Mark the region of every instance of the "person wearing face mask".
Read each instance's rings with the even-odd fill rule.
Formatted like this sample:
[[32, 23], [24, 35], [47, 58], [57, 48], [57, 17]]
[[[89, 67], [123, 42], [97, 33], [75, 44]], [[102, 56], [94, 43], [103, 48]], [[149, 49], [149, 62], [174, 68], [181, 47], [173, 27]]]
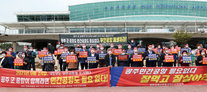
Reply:
[[30, 47], [29, 52], [30, 60], [31, 64], [30, 62], [30, 68], [32, 66], [34, 72], [36, 70], [35, 66], [35, 62], [36, 54], [33, 50], [33, 47]]
[[[93, 49], [95, 48], [91, 49], [91, 53], [87, 56], [90, 57], [96, 57], [96, 63], [89, 63], [89, 69], [96, 68], [98, 67], [99, 59], [99, 58], [98, 54], [95, 53], [95, 49]], [[86, 60], [86, 62], [87, 62], [87, 61]]]
[[[22, 52], [18, 52], [16, 59], [23, 59], [22, 54]], [[23, 69], [23, 67], [21, 66], [14, 66], [14, 69]]]
[[[138, 55], [138, 51], [137, 47], [134, 47], [133, 54], [131, 54], [130, 59], [131, 68], [132, 67], [143, 67], [143, 59], [142, 61], [138, 61], [134, 62], [133, 59], [133, 55]], [[140, 55], [141, 55], [141, 54], [140, 53]]]
[[25, 46], [24, 48], [24, 52], [25, 52], [27, 57], [29, 60], [29, 62], [27, 62], [27, 68], [30, 68], [31, 70], [31, 64], [32, 54], [30, 50], [29, 52], [28, 46]]
[[78, 59], [73, 49], [71, 51], [70, 49], [70, 54], [71, 56], [75, 56], [76, 58], [76, 60], [77, 62], [70, 62], [68, 65], [68, 71], [79, 70], [78, 68], [79, 64], [78, 66]]
[[85, 61], [87, 60], [87, 57], [82, 58], [84, 57], [79, 57], [80, 56], [80, 52], [84, 52], [82, 51], [89, 53], [89, 51], [90, 50], [86, 49], [86, 44], [82, 44], [82, 48], [79, 53], [78, 55], [78, 60], [81, 66], [81, 70], [83, 70], [85, 69], [83, 68], [88, 69], [88, 65]]
[[112, 53], [114, 48], [115, 50], [114, 45], [113, 43], [112, 43], [110, 43], [110, 48], [112, 51]]
[[54, 63], [45, 63], [45, 67], [44, 71], [55, 71], [54, 67], [55, 63], [54, 57], [53, 57], [52, 53], [51, 54], [49, 51], [48, 56], [52, 56], [53, 58], [53, 62]]
[[68, 66], [68, 63], [66, 63], [66, 56], [70, 55], [69, 54], [68, 47], [65, 47], [64, 50], [65, 51], [61, 54], [60, 59], [61, 57], [63, 64], [62, 62], [63, 66], [63, 69], [61, 70], [65, 71]]
[[207, 57], [206, 52], [205, 50], [201, 50], [200, 53], [201, 53], [197, 58], [196, 62], [196, 66], [206, 66], [207, 64], [203, 64], [202, 62], [203, 58]]
[[133, 55], [133, 50], [131, 45], [129, 44], [128, 43], [128, 48], [127, 53], [130, 57], [131, 55], [132, 53]]
[[101, 67], [105, 67], [105, 59], [104, 61], [105, 57], [105, 56], [104, 57], [100, 57], [100, 55], [104, 56], [102, 55], [106, 55], [106, 50], [105, 52], [103, 44], [100, 48], [99, 52], [98, 50], [99, 60], [99, 66]]
[[8, 54], [4, 51], [1, 53], [2, 58], [1, 56], [0, 63], [0, 67], [5, 68], [11, 68], [9, 61], [9, 58], [5, 56]]
[[112, 54], [112, 49], [109, 48], [107, 51], [107, 55], [105, 57], [105, 63], [107, 67], [114, 67], [115, 65], [116, 60], [115, 57], [116, 59], [115, 55]]
[[96, 50], [99, 51], [100, 49], [100, 45], [98, 43], [96, 46]]
[[119, 67], [128, 67], [129, 65], [129, 55], [126, 54], [126, 50], [124, 48], [122, 51], [122, 54], [118, 55], [117, 58], [117, 62]]
[[[165, 50], [165, 53], [162, 54], [160, 58], [162, 63], [162, 66], [167, 67], [172, 67], [174, 66], [172, 65], [176, 65], [175, 59], [174, 62], [168, 62], [165, 60], [165, 56], [172, 55], [170, 52], [170, 50]], [[174, 64], [174, 63], [175, 63], [175, 64]]]
[[163, 53], [162, 54], [162, 49], [160, 45], [157, 46], [158, 50], [158, 67], [161, 67], [162, 63], [161, 57]]
[[23, 70], [31, 70], [30, 66], [29, 63], [30, 65], [30, 60], [26, 52], [24, 52], [22, 53], [23, 65]]
[[13, 50], [13, 48], [9, 48], [10, 53], [11, 51], [11, 56], [8, 56], [10, 65], [12, 70], [13, 68], [14, 70], [14, 62], [13, 64], [15, 57], [16, 59], [16, 54]]
[[188, 56], [188, 52], [186, 50], [182, 51], [182, 55], [181, 53], [182, 56], [180, 56], [179, 60], [179, 64], [182, 66], [189, 66], [191, 64], [189, 63], [183, 63], [182, 57], [185, 56]]
[[131, 40], [130, 44], [132, 48], [136, 47], [136, 42], [133, 40]]
[[146, 60], [146, 67], [156, 67], [157, 61], [158, 60], [149, 61], [148, 55], [149, 57], [150, 54], [154, 54], [156, 53], [152, 50], [152, 46], [150, 44], [148, 47], [148, 52], [147, 50], [144, 54], [144, 59], [142, 60]]

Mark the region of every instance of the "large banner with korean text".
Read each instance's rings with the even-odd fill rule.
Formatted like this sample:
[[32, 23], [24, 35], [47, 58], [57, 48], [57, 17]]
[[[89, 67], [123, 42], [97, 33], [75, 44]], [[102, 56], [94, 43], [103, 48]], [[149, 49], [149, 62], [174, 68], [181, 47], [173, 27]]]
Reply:
[[0, 87], [13, 87], [32, 88], [61, 88], [80, 87], [91, 87], [110, 86], [110, 73], [109, 68], [102, 68], [83, 70], [76, 71], [54, 72], [35, 71], [34, 71], [14, 70], [1, 68], [0, 69]]
[[64, 44], [66, 46], [75, 46], [79, 44], [85, 44], [89, 46], [90, 45], [96, 45], [98, 43], [102, 45], [110, 45], [110, 43], [114, 43], [115, 45], [122, 44], [127, 44], [128, 38], [128, 34], [126, 33], [122, 33], [120, 34], [76, 34], [72, 35], [68, 34], [60, 34], [60, 42]]
[[181, 85], [207, 85], [207, 67], [203, 66], [199, 67], [153, 67], [155, 68], [149, 67], [140, 67], [142, 68], [135, 67], [113, 67], [111, 70], [111, 86], [162, 86]]

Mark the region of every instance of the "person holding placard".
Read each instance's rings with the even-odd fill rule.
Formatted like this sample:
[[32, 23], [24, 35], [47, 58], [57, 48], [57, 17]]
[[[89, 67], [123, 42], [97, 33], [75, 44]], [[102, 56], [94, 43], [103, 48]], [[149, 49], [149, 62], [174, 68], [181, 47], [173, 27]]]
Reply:
[[68, 66], [68, 63], [66, 63], [66, 56], [70, 55], [69, 54], [68, 47], [66, 47], [65, 46], [64, 51], [61, 55], [60, 58], [62, 59], [63, 69], [61, 70], [65, 71]]
[[160, 57], [163, 65], [161, 66], [166, 67], [173, 67], [173, 66], [175, 62], [174, 57], [175, 56], [171, 54], [170, 51], [171, 50], [165, 50], [165, 53], [162, 54], [161, 57]]
[[52, 53], [49, 52], [48, 55], [49, 56], [43, 57], [43, 60], [45, 67], [44, 71], [56, 71], [54, 69], [55, 61], [53, 56]]
[[126, 50], [124, 48], [122, 51], [122, 54], [118, 55], [117, 58], [118, 67], [128, 67], [129, 65], [129, 55], [126, 54]]
[[74, 50], [72, 50], [74, 49], [70, 50], [70, 55], [66, 57], [66, 61], [68, 64], [68, 71], [79, 70], [78, 67], [79, 66], [78, 63], [78, 59], [76, 55]]
[[95, 48], [91, 49], [91, 52], [88, 56], [86, 61], [89, 65], [89, 69], [96, 68], [98, 67], [99, 59], [99, 58], [98, 54], [95, 53], [95, 49], [93, 49]]
[[[14, 69], [23, 69], [23, 63], [22, 61], [22, 64], [16, 64], [15, 60], [14, 63]], [[23, 52], [19, 52], [16, 58], [17, 59], [22, 59], [23, 60], [22, 53]]]
[[105, 57], [105, 63], [107, 67], [114, 67], [116, 62], [116, 58], [115, 55], [112, 54], [112, 49], [110, 47], [107, 51], [107, 55]]
[[138, 54], [138, 50], [137, 47], [134, 47], [133, 53], [130, 57], [130, 61], [131, 67], [143, 67], [143, 59], [142, 54]]
[[105, 50], [104, 51], [104, 47], [103, 44], [100, 48], [99, 52], [98, 50], [99, 60], [99, 66], [101, 67], [105, 67], [106, 66], [105, 63], [105, 55], [107, 54]]
[[202, 53], [197, 57], [196, 64], [196, 66], [206, 66], [207, 64], [207, 58], [206, 51], [204, 50], [202, 50], [198, 53]]
[[87, 62], [85, 62], [87, 59], [89, 51], [86, 49], [86, 44], [82, 44], [82, 48], [78, 55], [78, 60], [81, 66], [81, 70], [83, 70], [85, 69], [83, 68], [88, 69], [88, 65]]
[[151, 46], [149, 44], [148, 49], [149, 50], [144, 53], [144, 60], [146, 60], [146, 67], [156, 67], [157, 60], [157, 56], [154, 51], [153, 51]]
[[190, 65], [192, 61], [192, 57], [187, 54], [189, 53], [185, 50], [180, 53], [182, 53], [179, 59], [179, 64], [182, 66], [190, 66]]

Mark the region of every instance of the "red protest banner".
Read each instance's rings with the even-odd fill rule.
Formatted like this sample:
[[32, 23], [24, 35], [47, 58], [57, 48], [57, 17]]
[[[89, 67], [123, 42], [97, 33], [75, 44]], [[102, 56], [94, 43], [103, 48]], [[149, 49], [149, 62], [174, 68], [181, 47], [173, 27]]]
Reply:
[[117, 59], [120, 60], [124, 61], [127, 60], [128, 60], [128, 55], [118, 55]]
[[120, 55], [122, 53], [122, 49], [114, 49], [113, 52], [114, 55]]
[[174, 62], [174, 56], [172, 55], [165, 55], [165, 59], [164, 62]]
[[133, 55], [132, 58], [133, 62], [142, 61], [143, 58], [142, 55]]
[[5, 56], [10, 57], [11, 55], [11, 51], [6, 51], [7, 55]]
[[87, 58], [88, 54], [88, 52], [86, 51], [80, 51], [79, 54], [79, 58]]
[[64, 49], [58, 49], [57, 52], [58, 55], [62, 54], [64, 51]]
[[23, 59], [17, 58], [15, 59], [14, 60], [14, 66], [23, 66]]
[[[197, 67], [140, 67], [142, 68], [136, 67], [113, 67], [111, 70], [111, 86], [164, 86], [183, 85], [207, 85], [207, 67], [205, 66], [201, 66]], [[120, 72], [117, 72], [118, 71]]]
[[44, 50], [45, 51], [39, 51], [38, 53], [38, 57], [43, 57], [47, 56], [48, 51]]
[[207, 64], [207, 57], [206, 57], [202, 59], [202, 64]]
[[106, 86], [110, 86], [110, 75], [109, 68], [101, 68], [84, 70], [74, 71], [55, 72], [36, 71], [15, 70], [10, 69], [6, 69], [0, 68], [0, 87], [12, 87], [31, 88], [62, 88], [81, 87], [95, 87]]
[[74, 55], [69, 55], [67, 56], [66, 57], [66, 63], [76, 63], [77, 61], [77, 57]]

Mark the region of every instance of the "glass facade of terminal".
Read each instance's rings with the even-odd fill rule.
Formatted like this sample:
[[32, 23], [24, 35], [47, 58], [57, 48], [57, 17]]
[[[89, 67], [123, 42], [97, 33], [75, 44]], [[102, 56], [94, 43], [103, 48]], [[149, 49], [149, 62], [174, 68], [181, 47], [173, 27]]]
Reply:
[[[45, 14], [39, 15], [17, 15], [18, 21], [19, 22], [27, 22], [62, 21], [91, 21], [89, 20], [96, 21], [124, 21], [128, 22], [133, 21], [169, 21], [186, 21], [190, 20], [191, 21], [195, 21], [195, 26], [197, 21], [207, 20], [207, 2], [198, 1], [178, 0], [126, 0], [124, 1], [110, 1], [94, 3], [90, 3], [70, 6], [69, 7], [70, 14], [54, 15], [43, 15]], [[183, 27], [180, 27], [181, 26], [186, 26], [184, 25], [180, 25], [179, 27], [166, 27], [162, 25], [158, 25], [164, 27], [156, 27], [150, 28], [148, 24], [148, 27], [144, 28], [144, 25], [132, 26], [124, 26], [126, 25], [120, 26], [109, 26], [111, 25], [103, 26], [83, 26], [85, 25], [79, 26], [75, 26], [67, 27], [63, 26], [63, 28], [55, 28], [55, 23], [53, 28], [37, 28], [29, 29], [31, 28], [24, 29], [20, 29], [19, 34], [43, 33], [89, 33], [112, 32], [162, 32], [160, 31], [167, 32], [174, 32], [175, 30], [179, 30]], [[197, 28], [190, 26], [191, 27], [187, 27], [184, 29], [190, 32], [196, 32], [194, 31], [199, 28]]]
[[41, 21], [69, 21], [69, 15], [65, 14], [67, 15], [17, 15], [17, 18], [18, 22], [33, 22], [38, 21], [36, 22]]
[[[116, 20], [166, 20], [171, 20], [171, 17], [173, 18], [172, 20], [197, 20], [194, 18], [205, 17], [201, 19], [203, 20], [207, 20], [207, 2], [196, 1], [178, 0], [128, 0], [124, 1], [113, 1], [105, 2], [93, 3], [70, 6], [69, 5], [70, 15], [70, 21], [83, 21], [91, 19], [91, 20], [96, 19], [103, 21], [105, 20], [109, 21]], [[146, 17], [146, 15], [165, 15], [163, 16], [167, 15], [167, 17], [161, 18], [158, 16], [157, 18], [155, 17]], [[125, 18], [121, 16], [123, 16], [128, 16]]]

